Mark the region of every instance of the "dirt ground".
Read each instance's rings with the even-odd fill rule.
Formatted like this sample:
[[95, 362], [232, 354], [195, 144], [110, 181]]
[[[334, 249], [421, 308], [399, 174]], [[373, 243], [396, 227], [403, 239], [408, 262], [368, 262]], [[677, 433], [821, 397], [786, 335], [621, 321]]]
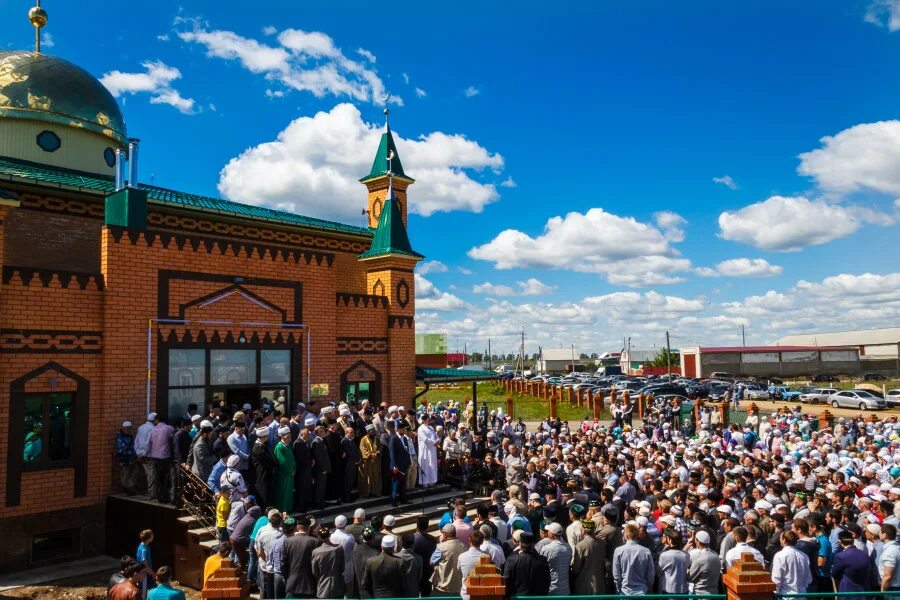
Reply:
[[[0, 593], [0, 600], [16, 599], [39, 600], [106, 600], [107, 585], [110, 575], [109, 571], [105, 571], [61, 580], [42, 585], [34, 586], [28, 586]], [[201, 593], [186, 587], [176, 586], [185, 592], [187, 600], [201, 600]]]

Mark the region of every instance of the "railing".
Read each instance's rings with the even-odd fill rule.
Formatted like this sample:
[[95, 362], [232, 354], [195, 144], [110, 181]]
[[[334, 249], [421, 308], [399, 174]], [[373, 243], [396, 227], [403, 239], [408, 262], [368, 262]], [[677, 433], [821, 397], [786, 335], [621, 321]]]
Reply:
[[801, 600], [811, 599], [816, 600], [839, 600], [845, 598], [848, 600], [863, 600], [868, 597], [875, 599], [880, 598], [900, 598], [900, 591], [895, 590], [893, 591], [866, 591], [828, 592], [813, 592], [786, 594], [774, 594], [775, 600], [790, 600], [794, 599]]
[[[726, 594], [641, 594], [640, 597], [652, 600], [722, 600], [726, 598]], [[625, 594], [605, 594], [603, 595], [569, 595], [565, 597], [571, 599], [594, 600], [602, 599], [606, 600], [621, 599]], [[515, 596], [520, 600], [548, 600], [558, 598], [560, 596]]]
[[200, 526], [214, 535], [216, 530], [215, 498], [211, 489], [185, 465], [179, 464], [176, 471], [176, 506], [185, 510], [198, 522]]

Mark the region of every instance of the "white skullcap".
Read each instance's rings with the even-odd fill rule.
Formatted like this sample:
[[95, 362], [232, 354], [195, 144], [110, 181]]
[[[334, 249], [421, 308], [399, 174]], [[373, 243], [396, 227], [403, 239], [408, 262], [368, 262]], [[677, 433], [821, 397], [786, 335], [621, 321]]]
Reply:
[[124, 421], [122, 424], [122, 428], [128, 428], [132, 427], [132, 423], [129, 421]]
[[191, 417], [191, 421], [194, 422], [200, 421], [202, 420], [202, 416], [198, 414], [196, 414]]
[[349, 416], [350, 414], [350, 409], [345, 407], [340, 409], [339, 408], [339, 412], [340, 416]]
[[268, 428], [263, 426], [264, 427], [259, 427], [255, 429], [255, 433], [257, 437], [261, 437], [268, 436], [269, 432]]
[[649, 523], [649, 521], [646, 516], [637, 516], [635, 520], [638, 525], [644, 527], [646, 527]]
[[391, 535], [387, 535], [383, 537], [381, 543], [381, 547], [385, 549], [393, 549], [396, 544], [396, 540], [395, 536]]
[[213, 425], [211, 421], [207, 420], [203, 420], [200, 424], [200, 428], [202, 429], [207, 428], [212, 429]]
[[252, 407], [249, 403], [245, 403], [242, 407], [244, 411], [248, 411], [252, 409]]
[[240, 463], [240, 457], [235, 454], [231, 454], [228, 458], [226, 463], [227, 467], [233, 468], [237, 467]]
[[396, 519], [394, 515], [389, 514], [384, 517], [383, 521], [383, 525], [387, 527], [392, 527], [396, 524]]
[[398, 412], [398, 407], [395, 405], [393, 405], [389, 407], [388, 412]]
[[722, 512], [729, 515], [732, 513], [732, 507], [729, 505], [721, 505], [717, 507], [716, 508], [717, 511]]
[[147, 414], [147, 421], [153, 421], [157, 419], [157, 413], [152, 412]]
[[343, 515], [337, 515], [334, 520], [334, 524], [336, 528], [341, 529], [347, 526], [347, 518]]
[[876, 524], [871, 524], [871, 523], [867, 525], [867, 529], [869, 533], [880, 536], [882, 531], [880, 525]]
[[267, 515], [267, 519], [271, 519], [275, 516], [279, 515], [280, 513], [278, 510], [273, 508], [273, 509], [268, 512]]
[[699, 530], [695, 535], [695, 539], [699, 542], [705, 545], [710, 544], [710, 537], [708, 532], [704, 530]]
[[291, 432], [290, 428], [287, 426], [283, 426], [278, 429], [278, 435], [280, 436], [284, 436], [290, 434]]

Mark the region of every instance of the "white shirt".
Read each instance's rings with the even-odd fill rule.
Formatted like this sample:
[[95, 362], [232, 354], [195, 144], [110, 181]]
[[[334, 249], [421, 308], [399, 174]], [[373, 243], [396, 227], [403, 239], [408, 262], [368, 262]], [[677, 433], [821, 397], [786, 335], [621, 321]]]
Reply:
[[776, 586], [776, 594], [792, 594], [805, 593], [812, 580], [808, 556], [792, 546], [785, 546], [782, 550], [775, 554], [772, 563], [772, 579]]
[[725, 567], [730, 568], [736, 561], [740, 559], [743, 553], [748, 553], [752, 554], [754, 559], [762, 565], [765, 566], [765, 561], [763, 555], [755, 548], [749, 545], [745, 542], [739, 543], [725, 554]]
[[344, 575], [345, 583], [350, 583], [353, 578], [353, 572], [351, 566], [352, 553], [355, 545], [355, 538], [344, 529], [335, 529], [330, 538], [331, 543], [342, 547], [344, 552]]
[[458, 558], [457, 567], [462, 573], [462, 583], [460, 595], [463, 600], [471, 600], [466, 590], [466, 581], [469, 575], [477, 564], [478, 564], [483, 553], [478, 549], [469, 546], [467, 551], [461, 554]]

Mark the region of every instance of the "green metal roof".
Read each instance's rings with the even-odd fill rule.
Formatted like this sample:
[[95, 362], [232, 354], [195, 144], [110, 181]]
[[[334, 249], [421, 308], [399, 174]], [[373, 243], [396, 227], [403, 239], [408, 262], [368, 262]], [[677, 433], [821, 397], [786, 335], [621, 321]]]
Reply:
[[[373, 234], [369, 229], [328, 221], [263, 207], [247, 205], [227, 200], [193, 194], [145, 184], [139, 184], [138, 188], [147, 192], [150, 203], [194, 210], [241, 218], [265, 221], [311, 229], [369, 237]], [[110, 177], [8, 158], [0, 156], [0, 179], [19, 179], [30, 180], [45, 186], [73, 188], [106, 196], [115, 191], [115, 180]]]
[[416, 381], [431, 383], [477, 381], [498, 379], [500, 375], [491, 371], [462, 370], [446, 368], [432, 368], [416, 367]]
[[420, 259], [425, 257], [412, 250], [397, 200], [392, 195], [386, 200], [387, 204], [382, 210], [370, 249], [359, 255], [360, 259], [374, 258], [379, 256], [392, 255], [402, 255]]
[[[405, 174], [403, 168], [390, 128], [387, 127], [382, 135], [370, 173], [370, 174], [359, 181], [364, 181], [385, 175], [391, 170], [395, 176], [397, 176], [409, 179]], [[389, 165], [388, 155], [392, 150], [394, 156]]]

